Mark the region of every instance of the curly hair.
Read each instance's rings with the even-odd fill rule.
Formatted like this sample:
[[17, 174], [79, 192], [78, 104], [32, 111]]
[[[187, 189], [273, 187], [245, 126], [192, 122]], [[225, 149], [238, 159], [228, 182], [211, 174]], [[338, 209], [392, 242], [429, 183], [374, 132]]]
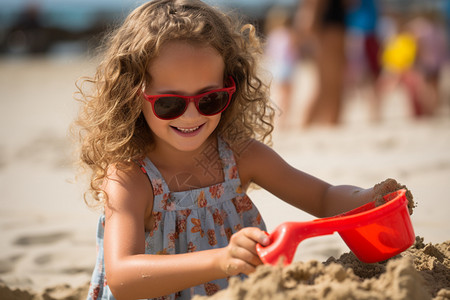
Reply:
[[[91, 172], [90, 187], [84, 199], [90, 206], [87, 196], [91, 195], [95, 203], [101, 202], [103, 193], [101, 187], [109, 166], [125, 167], [131, 161], [142, 159], [154, 141], [152, 133], [144, 118], [142, 111], [142, 87], [151, 82], [152, 78], [148, 72], [148, 67], [157, 56], [164, 43], [175, 40], [185, 41], [214, 47], [221, 55], [225, 64], [224, 80], [230, 76], [234, 78], [237, 88], [236, 92], [230, 105], [222, 114], [216, 131], [229, 143], [253, 138], [267, 143], [271, 142], [272, 123], [274, 112], [269, 100], [269, 87], [259, 78], [258, 61], [262, 51], [262, 44], [253, 26], [248, 24], [242, 26], [232, 17], [197, 0], [155, 0], [144, 4], [132, 11], [121, 26], [107, 36], [104, 44], [103, 59], [92, 78], [81, 78], [77, 85], [82, 104], [79, 115], [74, 124], [78, 129], [78, 137], [80, 141], [80, 161], [82, 166]], [[92, 87], [88, 92], [85, 83]]]

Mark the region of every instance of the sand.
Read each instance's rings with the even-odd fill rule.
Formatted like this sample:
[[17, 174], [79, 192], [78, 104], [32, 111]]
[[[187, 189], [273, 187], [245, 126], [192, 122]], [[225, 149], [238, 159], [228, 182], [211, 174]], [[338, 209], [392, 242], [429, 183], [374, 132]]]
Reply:
[[[83, 183], [76, 181], [67, 129], [76, 112], [77, 104], [73, 101], [74, 83], [78, 77], [92, 72], [96, 63], [83, 56], [59, 56], [55, 57], [0, 59], [0, 237], [0, 299], [83, 299], [95, 262], [95, 230], [99, 213], [88, 209], [82, 199]], [[386, 96], [381, 123], [373, 124], [368, 121], [368, 104], [360, 97], [349, 98], [344, 113], [344, 124], [336, 128], [312, 128], [304, 131], [299, 128], [299, 111], [311, 85], [312, 72], [308, 66], [302, 66], [297, 87], [298, 99], [292, 109], [278, 114], [289, 117], [288, 128], [274, 132], [274, 149], [293, 166], [334, 184], [353, 184], [364, 187], [370, 187], [387, 178], [393, 178], [410, 188], [417, 204], [411, 217], [416, 235], [424, 237], [424, 244], [433, 244], [420, 250], [429, 254], [425, 258], [411, 252], [412, 262], [394, 260], [386, 265], [386, 270], [377, 280], [368, 278], [364, 284], [354, 279], [360, 273], [348, 271], [332, 263], [321, 264], [331, 257], [338, 258], [349, 251], [338, 235], [313, 238], [303, 241], [299, 247], [292, 267], [324, 274], [322, 287], [335, 272], [345, 280], [338, 285], [351, 291], [359, 290], [358, 286], [381, 290], [401, 289], [405, 283], [408, 287], [402, 289], [414, 294], [424, 290], [432, 297], [444, 297], [443, 292], [434, 294], [426, 283], [422, 290], [419, 285], [408, 285], [411, 277], [413, 281], [421, 278], [449, 285], [442, 279], [432, 277], [444, 266], [449, 257], [441, 247], [448, 247], [450, 220], [447, 215], [450, 210], [450, 112], [448, 100], [435, 118], [415, 120], [410, 117], [410, 107], [403, 90], [399, 89]], [[270, 231], [284, 221], [305, 221], [314, 218], [282, 202], [263, 190], [250, 191], [250, 196], [261, 212]], [[289, 290], [295, 288], [298, 278], [294, 275], [286, 284]], [[414, 259], [421, 261], [431, 269], [420, 269], [414, 265]], [[260, 273], [270, 267], [263, 266], [254, 276], [265, 277]], [[275, 271], [285, 275], [291, 268]], [[396, 282], [385, 278], [398, 278]], [[447, 83], [443, 90], [449, 91]], [[313, 267], [311, 260], [317, 261]], [[319, 289], [312, 284], [311, 289]]]
[[400, 189], [405, 189], [405, 196], [408, 201], [408, 211], [411, 216], [416, 205], [413, 196], [410, 190], [406, 186], [399, 183], [394, 179], [389, 178], [379, 183], [374, 185], [374, 191], [376, 195], [374, 200], [376, 207], [380, 206], [386, 203], [386, 201], [383, 196]]
[[287, 300], [302, 299], [308, 300], [319, 299], [351, 299], [368, 300], [401, 299], [416, 300], [437, 299], [441, 300], [450, 298], [450, 241], [434, 245], [430, 243], [426, 245], [423, 244], [423, 239], [418, 237], [415, 244], [409, 249], [396, 257], [384, 262], [372, 264], [366, 264], [359, 261], [351, 252], [343, 254], [339, 259], [331, 258], [324, 263], [315, 260], [294, 263], [286, 267], [265, 265], [260, 267], [244, 281], [237, 279], [230, 280], [230, 286], [211, 297], [195, 297], [194, 300], [208, 299], [215, 300], [250, 300], [273, 299]]

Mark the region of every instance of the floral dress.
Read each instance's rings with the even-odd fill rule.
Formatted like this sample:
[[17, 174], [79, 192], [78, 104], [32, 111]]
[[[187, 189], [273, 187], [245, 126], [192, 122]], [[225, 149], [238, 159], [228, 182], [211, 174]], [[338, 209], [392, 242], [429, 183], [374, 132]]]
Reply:
[[[154, 199], [153, 212], [155, 223], [153, 230], [145, 233], [145, 254], [168, 255], [199, 251], [227, 246], [232, 234], [245, 227], [256, 227], [267, 230], [261, 216], [256, 207], [242, 188], [233, 153], [229, 147], [222, 139], [218, 137], [218, 146], [224, 178], [224, 182], [201, 188], [179, 192], [171, 192], [167, 184], [154, 164], [147, 158], [141, 162], [141, 168], [148, 176], [153, 188]], [[87, 299], [115, 299], [108, 286], [104, 268], [103, 241], [105, 218], [103, 214], [99, 220], [97, 232], [97, 262], [92, 276], [89, 293]], [[211, 295], [228, 286], [228, 279], [224, 278], [206, 283], [156, 299], [189, 299], [194, 295]]]

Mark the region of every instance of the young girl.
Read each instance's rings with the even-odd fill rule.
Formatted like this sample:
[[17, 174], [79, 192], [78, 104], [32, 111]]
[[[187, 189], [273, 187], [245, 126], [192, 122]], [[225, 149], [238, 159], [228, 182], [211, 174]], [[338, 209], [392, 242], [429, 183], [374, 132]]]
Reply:
[[91, 170], [90, 195], [103, 209], [98, 228], [98, 257], [91, 283], [88, 299], [135, 299], [159, 297], [163, 299], [188, 299], [195, 294], [210, 295], [227, 286], [229, 276], [252, 273], [261, 262], [255, 251], [256, 244], [268, 245], [270, 241], [265, 233], [265, 226], [260, 214], [246, 194], [247, 187], [253, 182], [296, 207], [319, 217], [330, 216], [346, 211], [372, 200], [376, 192], [349, 186], [333, 186], [293, 168], [262, 142], [270, 142], [273, 112], [269, 104], [268, 88], [258, 76], [257, 59], [262, 47], [251, 25], [240, 28], [237, 23], [222, 13], [197, 0], [153, 0], [134, 10], [117, 31], [110, 36], [104, 58], [93, 78], [85, 80], [94, 87], [88, 90], [79, 88], [84, 104], [77, 122], [80, 128], [81, 162]]

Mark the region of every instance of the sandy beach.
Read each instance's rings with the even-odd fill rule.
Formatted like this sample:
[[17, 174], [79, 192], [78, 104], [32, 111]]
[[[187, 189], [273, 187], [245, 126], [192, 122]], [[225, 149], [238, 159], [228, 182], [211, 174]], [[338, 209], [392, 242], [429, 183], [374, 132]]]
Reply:
[[[77, 112], [77, 103], [73, 99], [76, 78], [94, 73], [95, 63], [90, 57], [65, 55], [56, 57], [0, 59], [0, 237], [0, 299], [35, 299], [39, 297], [47, 299], [83, 299], [95, 260], [95, 231], [99, 212], [88, 209], [82, 198], [84, 184], [76, 181], [72, 155], [73, 149], [68, 133], [68, 127]], [[385, 97], [381, 122], [374, 124], [369, 121], [368, 103], [355, 95], [346, 102], [343, 125], [335, 128], [322, 128], [300, 129], [298, 116], [310, 89], [311, 69], [299, 67], [295, 106], [288, 112], [279, 112], [279, 116], [289, 118], [287, 129], [276, 130], [273, 136], [273, 146], [289, 163], [298, 168], [333, 184], [352, 184], [368, 188], [389, 177], [396, 179], [412, 191], [417, 206], [411, 218], [416, 235], [423, 237], [425, 243], [440, 243], [450, 239], [450, 122], [449, 71], [443, 89], [447, 96], [438, 115], [432, 118], [417, 120], [411, 117], [409, 102], [403, 90], [397, 89]], [[250, 195], [265, 219], [269, 232], [282, 222], [311, 220], [312, 216], [296, 210], [263, 190], [252, 190]], [[338, 257], [349, 249], [336, 233], [335, 235], [310, 239], [302, 242], [296, 254], [296, 261], [318, 260], [325, 261], [331, 256]]]

